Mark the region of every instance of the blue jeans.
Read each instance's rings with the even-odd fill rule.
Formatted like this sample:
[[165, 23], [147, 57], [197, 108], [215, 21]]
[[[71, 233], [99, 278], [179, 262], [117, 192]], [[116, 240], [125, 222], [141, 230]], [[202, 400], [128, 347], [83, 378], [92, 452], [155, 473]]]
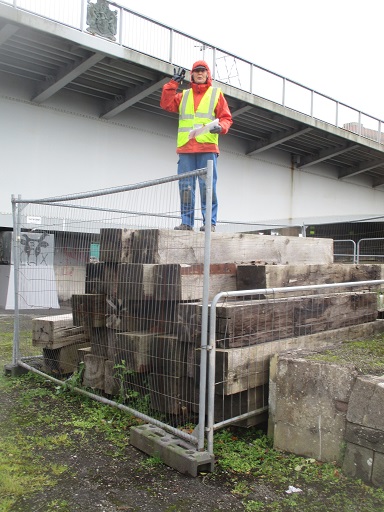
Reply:
[[[215, 153], [187, 153], [183, 154], [179, 154], [178, 169], [178, 175], [200, 169], [206, 168], [208, 160], [213, 160], [213, 174], [212, 197], [212, 225], [216, 225], [218, 205], [216, 190], [217, 176], [217, 161], [218, 155]], [[194, 227], [195, 204], [196, 176], [179, 180], [179, 185], [181, 209], [181, 214], [182, 224]], [[205, 224], [206, 202], [206, 188], [204, 176], [198, 176], [203, 223]]]

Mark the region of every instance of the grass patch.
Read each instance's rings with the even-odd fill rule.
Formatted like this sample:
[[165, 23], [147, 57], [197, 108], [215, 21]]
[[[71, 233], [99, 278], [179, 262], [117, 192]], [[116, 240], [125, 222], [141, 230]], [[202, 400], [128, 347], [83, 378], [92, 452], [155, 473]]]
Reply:
[[[0, 393], [8, 396], [12, 406], [7, 408], [7, 416], [0, 418], [0, 512], [9, 512], [13, 510], [17, 501], [45, 489], [55, 486], [62, 476], [71, 472], [71, 468], [60, 462], [60, 455], [82, 447], [96, 446], [98, 434], [109, 441], [108, 455], [116, 459], [125, 456], [130, 427], [141, 422], [122, 411], [73, 393], [68, 385], [64, 388], [32, 373], [16, 378], [6, 377], [0, 372]], [[384, 510], [384, 490], [370, 487], [359, 481], [346, 478], [336, 464], [321, 463], [315, 460], [284, 453], [274, 450], [272, 440], [260, 429], [234, 429], [216, 432], [214, 438], [214, 451], [217, 459], [215, 472], [201, 477], [213, 483], [220, 480], [243, 504], [245, 511], [270, 512], [322, 512], [326, 510], [341, 512], [375, 512]], [[330, 349], [307, 357], [320, 361], [354, 365], [360, 373], [375, 374], [384, 374], [384, 336], [378, 336], [368, 341], [348, 341]], [[0, 361], [3, 365], [11, 360], [13, 333], [0, 334]], [[51, 500], [45, 504], [45, 510], [70, 510], [66, 500]], [[155, 471], [163, 463], [155, 457], [149, 457], [142, 465], [144, 470]], [[290, 485], [302, 489], [299, 493], [286, 494]]]
[[320, 361], [342, 365], [353, 365], [360, 374], [380, 375], [384, 375], [384, 335], [380, 335], [370, 340], [350, 341], [346, 341], [327, 350], [322, 351], [316, 354], [310, 355], [306, 358], [311, 360]]
[[[337, 464], [322, 463], [315, 460], [281, 452], [273, 449], [273, 442], [263, 431], [252, 429], [244, 432], [234, 429], [229, 429], [215, 434], [215, 453], [217, 457], [217, 471], [230, 477], [231, 493], [241, 497], [246, 511], [273, 512], [322, 512], [326, 510], [341, 512], [376, 512], [384, 509], [384, 490], [370, 487], [359, 481], [350, 479], [344, 476]], [[272, 491], [272, 495], [259, 497], [259, 488], [264, 489], [266, 483]], [[289, 485], [302, 490], [298, 493], [288, 494]]]
[[19, 430], [5, 435], [2, 428], [0, 451], [0, 512], [7, 512], [16, 501], [27, 494], [31, 494], [44, 488], [52, 486], [57, 483], [56, 477], [64, 473], [68, 468], [64, 465], [47, 462], [39, 453], [39, 448], [35, 438], [28, 438]]
[[1, 365], [11, 362], [12, 358], [13, 342], [13, 332], [7, 332], [5, 333], [1, 333], [0, 338], [0, 362], [3, 364]]
[[[129, 431], [130, 425], [137, 424], [137, 420], [124, 412], [72, 393], [69, 389], [58, 389], [49, 381], [31, 372], [16, 378], [6, 377], [2, 371], [0, 377], [0, 392], [3, 396], [7, 395], [11, 406], [7, 406], [7, 415], [0, 420], [0, 512], [10, 512], [18, 501], [45, 489], [56, 485], [62, 475], [68, 471], [66, 464], [60, 464], [60, 454], [72, 449], [76, 453], [77, 447], [88, 446], [93, 442], [96, 435], [101, 434], [110, 441], [110, 455], [115, 458], [122, 457], [128, 444]], [[47, 510], [67, 510], [65, 502], [58, 503], [52, 502]]]

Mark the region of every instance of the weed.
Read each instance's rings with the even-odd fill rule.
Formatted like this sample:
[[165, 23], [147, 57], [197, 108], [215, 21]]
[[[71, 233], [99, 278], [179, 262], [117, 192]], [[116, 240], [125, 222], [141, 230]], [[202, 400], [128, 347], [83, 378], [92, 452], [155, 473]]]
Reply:
[[64, 512], [70, 512], [69, 503], [65, 500], [52, 500], [51, 502], [47, 504], [46, 512], [51, 512], [55, 511]]
[[238, 481], [234, 486], [232, 490], [232, 493], [239, 496], [244, 497], [248, 496], [250, 492], [248, 482], [244, 481]]
[[265, 505], [263, 502], [251, 500], [244, 504], [245, 510], [247, 512], [258, 512], [264, 510], [265, 510]]
[[64, 392], [68, 390], [73, 391], [74, 388], [79, 387], [82, 385], [83, 376], [84, 372], [85, 366], [84, 362], [80, 362], [77, 369], [72, 375], [71, 377], [64, 382], [63, 386], [59, 386], [56, 388], [57, 392], [57, 393]]
[[141, 462], [141, 465], [146, 468], [150, 468], [152, 469], [157, 467], [161, 465], [163, 465], [162, 459], [158, 456], [154, 455], [156, 456], [152, 456], [148, 457]]
[[131, 398], [131, 393], [135, 393], [131, 391], [127, 394], [125, 383], [126, 381], [126, 377], [134, 375], [135, 372], [127, 368], [125, 360], [122, 360], [120, 364], [115, 364], [114, 367], [115, 372], [115, 376], [119, 383], [119, 397], [120, 401], [124, 402], [127, 398]]

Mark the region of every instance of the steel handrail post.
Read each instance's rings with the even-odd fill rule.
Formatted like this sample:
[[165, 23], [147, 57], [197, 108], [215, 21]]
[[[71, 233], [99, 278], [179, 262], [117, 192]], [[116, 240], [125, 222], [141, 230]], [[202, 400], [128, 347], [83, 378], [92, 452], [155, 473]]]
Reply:
[[353, 240], [351, 240], [353, 244], [353, 263], [356, 264], [357, 264], [357, 251], [356, 242]]
[[80, 28], [81, 32], [84, 32], [86, 22], [87, 4], [87, 0], [82, 0], [81, 6], [80, 19]]

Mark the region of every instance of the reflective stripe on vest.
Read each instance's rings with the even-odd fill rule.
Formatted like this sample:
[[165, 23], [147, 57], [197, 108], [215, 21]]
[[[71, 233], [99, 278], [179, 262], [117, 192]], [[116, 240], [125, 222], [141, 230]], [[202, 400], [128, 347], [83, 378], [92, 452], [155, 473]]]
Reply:
[[[194, 112], [194, 101], [192, 89], [185, 90], [183, 93], [182, 100], [179, 107], [179, 123], [177, 143], [177, 147], [180, 147], [184, 145], [188, 142], [188, 135], [191, 130], [198, 128], [214, 120], [215, 118], [215, 110], [221, 90], [220, 88], [209, 87], [201, 100], [196, 112]], [[218, 134], [213, 134], [209, 132], [196, 137], [196, 139], [199, 143], [207, 143], [218, 144]]]

